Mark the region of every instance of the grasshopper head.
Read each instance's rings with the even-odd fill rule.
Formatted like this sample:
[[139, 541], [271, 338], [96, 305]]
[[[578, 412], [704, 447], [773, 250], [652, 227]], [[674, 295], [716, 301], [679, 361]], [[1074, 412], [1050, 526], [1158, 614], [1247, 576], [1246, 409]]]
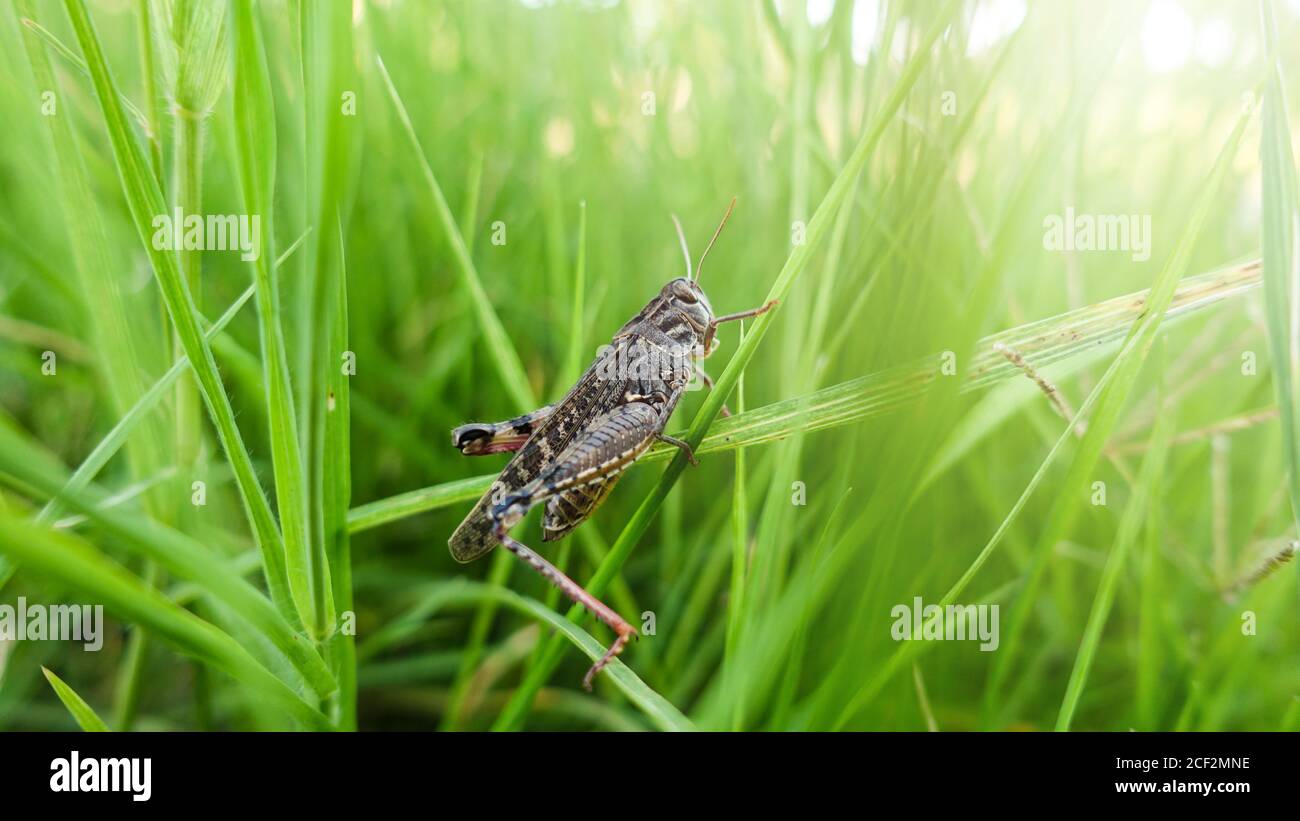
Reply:
[[700, 334], [704, 333], [714, 319], [714, 314], [710, 303], [697, 282], [684, 277], [680, 277], [672, 280], [663, 287], [660, 297], [678, 311], [693, 327]]

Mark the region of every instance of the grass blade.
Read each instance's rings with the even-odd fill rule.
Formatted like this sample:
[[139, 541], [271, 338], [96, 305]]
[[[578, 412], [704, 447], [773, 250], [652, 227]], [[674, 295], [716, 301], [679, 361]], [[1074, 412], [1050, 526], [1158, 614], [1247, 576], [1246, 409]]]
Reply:
[[1132, 495], [1126, 507], [1112, 548], [1107, 558], [1061, 706], [1056, 726], [1057, 731], [1069, 730], [1092, 665], [1108, 617], [1115, 597], [1119, 579], [1133, 545], [1137, 541], [1146, 518], [1149, 505], [1157, 499], [1156, 490], [1163, 474], [1168, 449], [1170, 421], [1169, 416], [1159, 416], [1152, 438], [1152, 446], [1146, 457]]
[[1300, 385], [1300, 328], [1294, 326], [1295, 307], [1300, 294], [1300, 199], [1290, 133], [1276, 21], [1271, 0], [1262, 0], [1261, 6], [1266, 55], [1268, 61], [1263, 103], [1261, 145], [1262, 208], [1261, 213], [1266, 323], [1274, 384], [1280, 410], [1283, 445], [1287, 458], [1288, 486], [1294, 523], [1300, 528], [1300, 418], [1297, 414]]
[[[347, 526], [347, 514], [351, 496], [351, 467], [350, 432], [351, 408], [350, 377], [340, 365], [330, 370], [327, 384], [330, 398], [325, 433], [325, 537], [335, 605], [341, 613], [353, 612], [352, 564], [350, 536]], [[328, 658], [340, 689], [332, 705], [332, 717], [342, 730], [355, 730], [357, 726], [357, 680], [355, 636], [338, 630], [332, 638], [328, 650]], [[340, 270], [330, 348], [330, 361], [340, 363], [348, 346], [349, 325], [346, 257], [340, 252]], [[344, 245], [340, 226], [339, 247]]]
[[240, 181], [245, 212], [263, 222], [264, 250], [252, 263], [257, 306], [267, 415], [278, 512], [284, 539], [287, 581], [297, 609], [305, 624], [312, 625], [317, 636], [324, 635], [324, 627], [316, 622], [309, 571], [310, 557], [306, 481], [283, 328], [278, 277], [270, 261], [274, 246], [273, 204], [275, 180], [275, 113], [258, 20], [251, 3], [235, 1], [232, 11], [234, 88], [240, 102], [233, 107]]
[[90, 706], [68, 685], [48, 668], [42, 667], [42, 672], [60, 700], [84, 732], [108, 732], [109, 728]]
[[299, 5], [303, 94], [306, 113], [306, 174], [307, 212], [322, 229], [306, 260], [313, 275], [307, 278], [301, 291], [299, 341], [304, 376], [299, 385], [304, 426], [304, 445], [311, 540], [304, 567], [297, 567], [303, 557], [294, 557], [295, 572], [306, 572], [314, 630], [318, 637], [330, 635], [336, 621], [328, 549], [328, 527], [334, 513], [327, 509], [330, 500], [326, 462], [327, 418], [330, 412], [328, 394], [331, 371], [340, 367], [339, 361], [330, 359], [339, 282], [343, 275], [342, 244], [337, 227], [342, 225], [353, 129], [352, 118], [345, 116], [341, 103], [348, 89], [355, 88], [352, 12], [346, 4], [309, 4]]
[[423, 181], [433, 202], [441, 231], [452, 250], [454, 264], [462, 285], [469, 293], [492, 360], [503, 386], [520, 412], [530, 412], [540, 405], [528, 380], [521, 361], [490, 301], [440, 185], [427, 160], [405, 107], [382, 60], [376, 57], [378, 68], [403, 130], [412, 151], [418, 160]]

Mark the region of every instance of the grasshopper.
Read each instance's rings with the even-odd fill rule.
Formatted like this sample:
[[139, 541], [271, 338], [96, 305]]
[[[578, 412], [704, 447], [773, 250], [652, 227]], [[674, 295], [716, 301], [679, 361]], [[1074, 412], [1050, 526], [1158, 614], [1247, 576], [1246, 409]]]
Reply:
[[704, 261], [736, 204], [734, 198], [691, 275], [691, 259], [680, 223], [673, 217], [686, 265], [686, 276], [674, 278], [622, 328], [560, 402], [499, 423], [469, 423], [452, 430], [452, 444], [468, 456], [510, 452], [516, 453], [449, 539], [450, 554], [462, 564], [482, 556], [501, 544], [612, 629], [618, 637], [582, 680], [589, 692], [594, 678], [638, 633], [631, 624], [527, 546], [508, 534], [533, 506], [546, 503], [542, 541], [559, 540], [585, 521], [608, 495], [624, 471], [659, 440], [681, 448], [692, 465], [697, 463], [689, 444], [663, 432], [693, 375], [712, 388], [700, 362], [717, 348], [716, 330], [721, 324], [759, 315], [774, 307], [775, 301], [747, 311], [717, 317], [698, 282]]

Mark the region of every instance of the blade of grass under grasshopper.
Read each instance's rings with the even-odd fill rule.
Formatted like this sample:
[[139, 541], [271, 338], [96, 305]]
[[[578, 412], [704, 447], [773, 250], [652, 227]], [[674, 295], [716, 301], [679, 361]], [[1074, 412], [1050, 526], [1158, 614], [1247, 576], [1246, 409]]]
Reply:
[[[837, 213], [877, 144], [928, 62], [928, 55], [959, 5], [951, 0], [944, 4], [933, 25], [922, 35], [917, 55], [905, 66], [895, 86], [818, 206], [807, 228], [805, 245], [796, 246], [771, 287], [766, 301], [783, 301], [799, 277], [808, 267], [814, 252], [819, 249]], [[684, 452], [674, 457], [657, 484], [626, 525], [606, 559], [584, 587], [593, 595], [598, 597], [648, 528], [664, 498], [688, 463]], [[698, 447], [749, 360], [779, 312], [777, 307], [758, 317], [708, 394], [683, 439], [693, 448]], [[493, 726], [494, 730], [519, 729], [534, 697], [559, 662], [563, 646], [553, 638], [542, 663], [533, 668]], [[567, 614], [571, 621], [579, 616], [581, 608], [574, 606]]]
[[1300, 327], [1294, 326], [1295, 306], [1300, 297], [1300, 199], [1291, 138], [1273, 5], [1269, 0], [1262, 0], [1261, 7], [1267, 64], [1262, 116], [1261, 154], [1262, 203], [1261, 218], [1266, 320], [1274, 386], [1281, 414], [1282, 439], [1288, 465], [1288, 486], [1294, 523], [1300, 528], [1300, 418], [1297, 414], [1300, 385]]
[[80, 695], [50, 670], [42, 666], [41, 670], [56, 694], [81, 729], [87, 732], [108, 732], [109, 728], [106, 724], [88, 704], [82, 699]]
[[[935, 356], [824, 388], [806, 396], [787, 399], [718, 421], [695, 452], [702, 456], [774, 441], [799, 431], [823, 430], [850, 424], [907, 407], [924, 395], [935, 373]], [[1036, 398], [1042, 395], [996, 348], [999, 344], [1015, 350], [1040, 369], [1069, 359], [1071, 370], [1099, 355], [1124, 336], [1149, 300], [1150, 291], [1139, 291], [985, 337], [977, 345], [964, 389], [970, 392], [1011, 380], [1029, 385], [1022, 397]], [[349, 513], [349, 529], [355, 533], [476, 498], [489, 486], [497, 474], [486, 474], [410, 491], [358, 506]], [[1186, 279], [1175, 294], [1160, 329], [1229, 298], [1244, 295], [1261, 283], [1259, 262], [1252, 261]], [[971, 423], [964, 418], [935, 459], [926, 478], [927, 484], [953, 464], [1020, 404], [1000, 400]], [[657, 446], [635, 464], [640, 465], [668, 459], [677, 453], [674, 446]]]
[[[1049, 451], [1025, 489], [972, 563], [938, 603], [939, 612], [955, 601], [993, 553], [1067, 442], [1075, 438], [1075, 428], [1082, 419], [1089, 419], [1089, 425], [1056, 503], [1057, 514], [1049, 518], [1049, 526], [1061, 527], [1076, 498], [1072, 494], [1089, 476], [1090, 467], [1096, 462], [1165, 315], [1219, 185], [1249, 119], [1249, 112], [1243, 115], [1220, 154], [1177, 246], [1153, 285], [1115, 360]], [[840, 729], [883, 688], [890, 679], [930, 646], [925, 642], [903, 642], [874, 676], [867, 680], [841, 710], [834, 728]], [[997, 684], [1004, 674], [998, 670], [1002, 657], [1014, 648], [1015, 641], [1006, 643], [994, 663]], [[1027, 583], [1019, 598], [1021, 612], [1033, 598], [1034, 585]], [[1040, 536], [1037, 556], [1046, 557], [1042, 544], [1052, 545], [1057, 539]], [[1019, 623], [1019, 611], [1012, 616]]]
[[[234, 1], [231, 15], [234, 91], [239, 101], [233, 108], [240, 184], [244, 208], [251, 219], [261, 219], [265, 247], [251, 264], [257, 303], [262, 369], [277, 506], [284, 539], [288, 582], [300, 615], [314, 612], [307, 568], [310, 562], [306, 483], [299, 430], [284, 335], [278, 277], [271, 261], [274, 250], [273, 204], [276, 169], [275, 113], [257, 14], [249, 2]], [[317, 636], [323, 635], [318, 624]]]
[[91, 74], [110, 139], [117, 168], [135, 227], [149, 259], [173, 325], [198, 380], [203, 397], [232, 470], [259, 549], [263, 550], [264, 570], [273, 601], [290, 620], [304, 620], [294, 608], [285, 571], [283, 542], [268, 502], [259, 483], [237, 425], [208, 343], [200, 331], [195, 304], [173, 255], [155, 246], [151, 239], [154, 216], [163, 213], [164, 200], [141, 149], [128, 126], [97, 34], [83, 0], [65, 0], [66, 8]]
[[1056, 725], [1057, 732], [1069, 730], [1085, 686], [1115, 597], [1119, 579], [1133, 545], [1137, 541], [1147, 516], [1148, 507], [1159, 499], [1156, 490], [1163, 474], [1171, 426], [1170, 415], [1158, 415], [1151, 444], [1132, 494], [1127, 504], [1101, 576], [1060, 709]]
[[111, 613], [151, 631], [181, 651], [225, 672], [238, 682], [253, 690], [308, 727], [315, 729], [330, 729], [326, 717], [298, 696], [291, 688], [261, 665], [227, 633], [175, 604], [79, 537], [69, 533], [48, 530], [8, 514], [0, 514], [0, 550], [21, 561], [36, 572], [104, 606]]
[[[290, 661], [318, 694], [323, 696], [335, 690], [335, 684], [321, 659], [260, 592], [233, 572], [224, 560], [195, 540], [150, 519], [104, 505], [104, 493], [90, 484], [76, 493], [63, 496], [63, 502], [74, 510], [85, 515], [119, 540], [126, 549], [155, 561], [175, 575], [199, 584], [213, 597], [224, 602], [263, 633]], [[60, 467], [46, 454], [24, 441], [16, 431], [0, 426], [0, 470], [47, 495], [57, 494], [66, 483]]]

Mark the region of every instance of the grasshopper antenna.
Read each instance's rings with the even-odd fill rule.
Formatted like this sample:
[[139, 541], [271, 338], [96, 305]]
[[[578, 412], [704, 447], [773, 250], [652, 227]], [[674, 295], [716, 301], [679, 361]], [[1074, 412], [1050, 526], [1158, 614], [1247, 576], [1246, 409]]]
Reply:
[[676, 214], [670, 214], [671, 218], [675, 226], [686, 266], [686, 277], [688, 280], [692, 278], [692, 264], [686, 238], [681, 224]]
[[[696, 268], [696, 273], [694, 281], [698, 283], [704, 261], [730, 217], [736, 203], [736, 197], [733, 196], [727, 209], [720, 223], [701, 256]], [[690, 267], [688, 259], [688, 277]]]

